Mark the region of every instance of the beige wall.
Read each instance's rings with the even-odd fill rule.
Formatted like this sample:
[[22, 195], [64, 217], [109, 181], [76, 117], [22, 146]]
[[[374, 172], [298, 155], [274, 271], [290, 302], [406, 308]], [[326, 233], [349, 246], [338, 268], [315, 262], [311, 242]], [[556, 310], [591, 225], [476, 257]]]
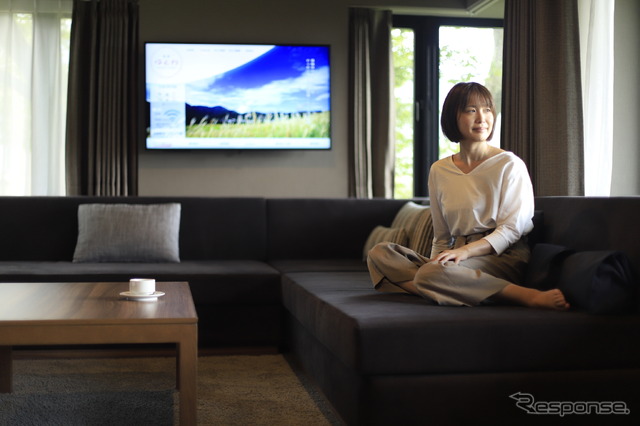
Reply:
[[319, 152], [297, 151], [281, 151], [155, 152], [140, 151], [139, 190], [141, 195], [165, 195], [260, 196], [278, 197], [283, 196], [347, 196], [347, 170], [346, 71], [347, 10], [345, 5], [331, 1], [314, 2], [291, 0], [268, 1], [238, 0], [229, 2], [192, 0], [141, 0], [140, 5], [140, 41], [162, 41], [300, 43], [330, 44], [332, 59], [332, 121], [333, 150]]
[[[347, 81], [348, 6], [356, 5], [385, 7], [389, 5], [396, 11], [417, 13], [464, 16], [466, 0], [275, 0], [260, 2], [253, 0], [235, 0], [231, 2], [195, 0], [140, 0], [140, 41], [245, 42], [331, 44], [332, 53], [332, 129], [333, 147], [330, 151], [314, 152], [303, 151], [157, 152], [140, 151], [139, 189], [141, 195], [250, 196], [283, 197], [347, 197], [348, 134]], [[638, 28], [638, 0], [617, 0], [616, 21], [625, 24], [616, 28], [616, 127], [614, 155], [614, 193], [640, 194], [640, 173], [637, 169], [640, 107], [638, 101]], [[500, 14], [501, 6], [499, 0], [482, 12], [484, 16], [495, 17]]]

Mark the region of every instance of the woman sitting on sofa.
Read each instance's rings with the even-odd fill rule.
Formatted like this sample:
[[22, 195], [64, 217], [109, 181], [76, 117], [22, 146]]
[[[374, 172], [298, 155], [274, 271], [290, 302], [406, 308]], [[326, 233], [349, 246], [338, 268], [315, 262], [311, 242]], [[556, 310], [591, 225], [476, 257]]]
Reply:
[[485, 87], [477, 83], [459, 83], [452, 88], [444, 102], [441, 122], [444, 135], [461, 146], [458, 154], [440, 160], [432, 165], [428, 182], [434, 234], [434, 240], [430, 259], [395, 243], [380, 243], [371, 250], [368, 257], [369, 270], [375, 288], [381, 291], [397, 291], [398, 287], [407, 292], [421, 296], [442, 305], [475, 306], [487, 301], [513, 303], [538, 308], [565, 310], [570, 307], [560, 289], [541, 291], [520, 286], [530, 253], [525, 237], [533, 228], [534, 198], [531, 181], [525, 163], [514, 154], [490, 145], [495, 117], [493, 97]]

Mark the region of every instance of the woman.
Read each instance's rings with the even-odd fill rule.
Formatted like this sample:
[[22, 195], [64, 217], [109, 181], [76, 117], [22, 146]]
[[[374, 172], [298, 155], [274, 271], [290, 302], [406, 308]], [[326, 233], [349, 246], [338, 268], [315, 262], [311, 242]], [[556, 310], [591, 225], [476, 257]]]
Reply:
[[532, 185], [524, 162], [512, 153], [490, 145], [495, 118], [494, 103], [491, 93], [479, 83], [459, 83], [452, 88], [444, 102], [441, 123], [445, 137], [460, 144], [459, 153], [440, 160], [432, 165], [428, 181], [434, 233], [434, 239], [430, 259], [397, 244], [389, 243], [378, 244], [369, 252], [368, 265], [375, 288], [382, 291], [403, 291], [422, 296], [442, 305], [474, 306], [488, 301], [510, 303], [539, 308], [566, 310], [569, 306], [560, 290], [541, 291], [519, 286], [530, 254], [525, 237], [533, 228], [534, 199]]

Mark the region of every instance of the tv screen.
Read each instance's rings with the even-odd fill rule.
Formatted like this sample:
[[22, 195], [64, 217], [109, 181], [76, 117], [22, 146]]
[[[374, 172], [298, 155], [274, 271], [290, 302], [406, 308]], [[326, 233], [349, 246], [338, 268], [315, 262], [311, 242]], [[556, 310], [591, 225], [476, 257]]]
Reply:
[[241, 44], [164, 43], [145, 43], [145, 72], [146, 98], [149, 118], [146, 139], [146, 148], [155, 150], [164, 149], [327, 149], [331, 147], [330, 124], [330, 46]]

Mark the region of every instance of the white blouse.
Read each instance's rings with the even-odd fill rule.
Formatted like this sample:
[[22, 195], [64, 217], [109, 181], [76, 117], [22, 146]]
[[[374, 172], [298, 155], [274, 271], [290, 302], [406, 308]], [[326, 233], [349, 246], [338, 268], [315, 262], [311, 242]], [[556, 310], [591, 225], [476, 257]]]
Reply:
[[495, 230], [484, 237], [499, 255], [533, 229], [534, 197], [532, 185], [525, 163], [513, 153], [505, 151], [487, 159], [470, 172], [465, 174], [454, 164], [453, 157], [448, 157], [435, 162], [431, 168], [428, 182], [434, 233], [431, 257], [453, 246], [455, 237]]

